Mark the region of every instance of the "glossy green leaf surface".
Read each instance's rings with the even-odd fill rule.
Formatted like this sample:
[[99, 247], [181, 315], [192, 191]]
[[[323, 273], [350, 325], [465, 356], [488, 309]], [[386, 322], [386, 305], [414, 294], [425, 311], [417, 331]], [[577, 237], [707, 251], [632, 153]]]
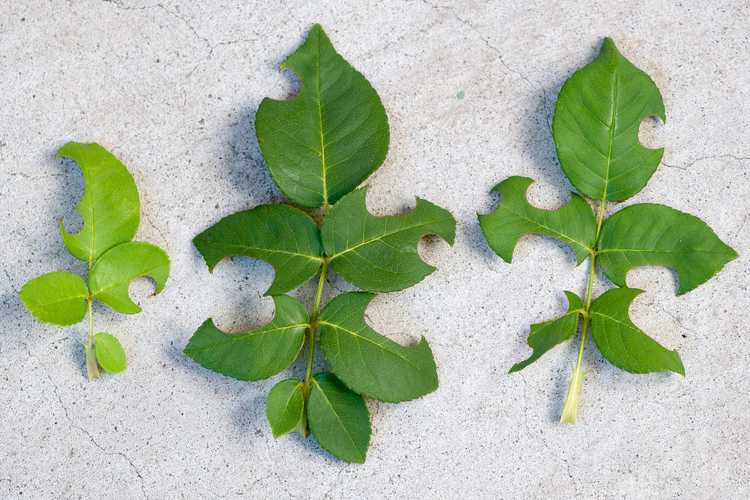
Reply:
[[246, 332], [228, 334], [218, 329], [211, 319], [205, 321], [194, 334], [185, 348], [184, 353], [202, 366], [227, 376], [242, 380], [260, 380], [275, 375], [292, 364], [302, 349], [305, 331], [309, 324], [308, 314], [303, 305], [297, 300], [288, 296], [277, 296], [273, 298], [275, 305], [275, 317], [269, 324]]
[[273, 266], [275, 273], [274, 281], [265, 295], [280, 295], [297, 287], [314, 276], [322, 265], [322, 245], [318, 228], [313, 219], [302, 211], [287, 205], [261, 205], [253, 209], [229, 215], [194, 238], [194, 243], [211, 271], [219, 261], [228, 256], [246, 256], [262, 260]]
[[83, 195], [76, 208], [83, 221], [83, 227], [78, 233], [70, 234], [61, 222], [60, 228], [63, 241], [72, 255], [79, 259], [92, 263], [107, 250], [118, 244], [129, 241], [134, 237], [140, 221], [140, 206], [138, 192], [133, 178], [124, 165], [113, 155], [100, 145], [69, 142], [58, 151], [57, 155], [74, 160], [82, 172], [85, 186]]
[[417, 283], [434, 271], [434, 267], [423, 262], [417, 253], [417, 245], [420, 239], [427, 235], [438, 235], [452, 245], [455, 235], [455, 221], [449, 212], [425, 200], [417, 198], [416, 208], [402, 215], [379, 217], [371, 215], [366, 209], [366, 189], [362, 188], [342, 198], [331, 210], [322, 227], [322, 235], [325, 253], [330, 257], [333, 269], [350, 283], [364, 290], [373, 291], [392, 291], [404, 289]]
[[96, 261], [89, 277], [89, 288], [96, 299], [106, 304], [118, 312], [129, 314], [135, 314], [140, 312], [141, 308], [130, 299], [128, 289], [130, 282], [141, 277], [149, 277], [155, 281], [155, 294], [159, 293], [164, 287], [168, 278], [170, 265], [169, 259], [165, 252], [155, 245], [142, 242], [129, 242], [118, 245], [109, 250]]
[[50, 272], [33, 279], [26, 283], [20, 290], [20, 298], [27, 309], [39, 320], [48, 323], [65, 326], [75, 324], [81, 321], [85, 316], [87, 309], [88, 288], [81, 277], [69, 272]]
[[626, 274], [631, 268], [648, 265], [664, 266], [675, 270], [679, 276], [678, 295], [692, 290], [712, 277], [727, 263], [737, 257], [737, 253], [719, 239], [717, 235], [699, 218], [663, 205], [655, 204], [637, 204], [625, 208], [612, 215], [604, 224], [600, 240], [600, 262], [607, 277], [619, 286], [626, 286]]
[[574, 186], [582, 193], [594, 199], [615, 201], [627, 199], [644, 187], [658, 166], [663, 154], [663, 149], [647, 149], [640, 144], [638, 136], [640, 125], [645, 118], [653, 116], [666, 120], [665, 110], [660, 92], [650, 77], [622, 56], [611, 39], [606, 37], [599, 55], [593, 62], [576, 72], [563, 86], [558, 97], [553, 123], [553, 134], [559, 160], [563, 170]]
[[334, 203], [341, 197], [355, 188], [383, 163], [388, 149], [389, 129], [386, 114], [379, 97], [368, 81], [336, 52], [327, 36], [319, 25], [314, 25], [303, 44], [282, 63], [281, 68], [293, 71], [302, 82], [297, 97], [281, 101], [266, 98], [262, 102], [256, 114], [256, 132], [261, 151], [275, 182], [286, 196], [293, 202], [306, 207], [317, 207]]
[[304, 404], [303, 385], [301, 381], [297, 379], [287, 379], [279, 382], [272, 388], [268, 395], [266, 405], [266, 415], [272, 429], [272, 433], [275, 438], [295, 430], [300, 426], [303, 420], [304, 412]]
[[592, 337], [603, 356], [615, 366], [632, 373], [645, 373], [670, 371], [684, 375], [684, 367], [677, 353], [663, 347], [633, 324], [629, 317], [629, 305], [643, 290], [624, 288], [615, 288], [607, 291], [595, 300], [591, 309], [591, 325]]
[[367, 325], [364, 318], [366, 308], [375, 295], [370, 293], [353, 292], [339, 295], [326, 306], [320, 318], [320, 345], [333, 373], [351, 389], [365, 396], [387, 402], [397, 402], [413, 399], [434, 391], [438, 386], [436, 367], [430, 347], [424, 338], [416, 345], [405, 347], [379, 334]]
[[102, 369], [109, 373], [118, 373], [124, 371], [127, 366], [126, 354], [118, 339], [109, 333], [100, 332], [95, 335], [95, 352], [97, 362]]
[[506, 262], [511, 262], [514, 249], [519, 239], [528, 234], [540, 234], [557, 239], [569, 245], [575, 254], [577, 263], [581, 262], [592, 253], [596, 232], [596, 222], [591, 206], [582, 198], [573, 192], [570, 202], [556, 210], [547, 210], [534, 207], [527, 200], [526, 193], [533, 180], [528, 177], [509, 177], [492, 189], [501, 195], [500, 205], [493, 213], [479, 216], [480, 225], [490, 247]]
[[557, 345], [572, 338], [576, 334], [581, 315], [585, 308], [583, 303], [577, 295], [566, 290], [565, 294], [568, 301], [568, 310], [564, 315], [556, 319], [531, 325], [528, 341], [529, 346], [534, 350], [531, 356], [525, 360], [516, 364], [510, 369], [510, 373], [519, 371], [531, 364], [538, 359], [545, 353]]
[[370, 439], [370, 424], [369, 413], [364, 401], [360, 396], [350, 390], [331, 373], [317, 373], [312, 380], [312, 387], [307, 409], [307, 416], [311, 432], [322, 447], [336, 457], [347, 462], [364, 463]]

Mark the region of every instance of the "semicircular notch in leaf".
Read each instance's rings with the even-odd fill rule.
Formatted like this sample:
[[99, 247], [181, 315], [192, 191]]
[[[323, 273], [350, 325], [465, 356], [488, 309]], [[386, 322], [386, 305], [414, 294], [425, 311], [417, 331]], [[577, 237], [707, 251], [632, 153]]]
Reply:
[[266, 408], [266, 412], [267, 418], [271, 426], [274, 438], [277, 438], [296, 429], [302, 424], [304, 416], [304, 404], [303, 385], [301, 381], [297, 379], [286, 379], [277, 383], [270, 391], [267, 397]]
[[633, 267], [652, 265], [668, 267], [676, 271], [679, 276], [678, 294], [686, 293], [705, 282], [722, 269], [725, 264], [737, 257], [737, 253], [723, 242], [705, 222], [694, 216], [660, 204], [635, 204], [627, 207], [610, 216], [604, 223], [599, 245], [599, 257], [606, 276], [618, 286], [626, 286], [626, 273]]
[[127, 314], [135, 314], [140, 312], [141, 308], [130, 299], [128, 289], [130, 282], [141, 277], [149, 277], [155, 281], [155, 294], [159, 293], [164, 287], [169, 275], [170, 262], [166, 253], [157, 246], [142, 242], [127, 242], [119, 245], [109, 250], [96, 261], [89, 278], [89, 287], [93, 296], [98, 300], [106, 304], [116, 311]]
[[28, 281], [21, 289], [19, 294], [21, 300], [28, 310], [39, 320], [48, 323], [65, 326], [75, 324], [81, 321], [85, 316], [87, 309], [88, 288], [81, 277], [69, 272], [50, 272]]
[[375, 295], [370, 293], [353, 292], [339, 295], [326, 306], [320, 317], [320, 344], [333, 373], [353, 390], [368, 397], [388, 402], [398, 402], [414, 399], [434, 391], [438, 386], [437, 372], [431, 349], [424, 338], [416, 345], [405, 347], [379, 334], [367, 325], [364, 318], [366, 308]]
[[638, 289], [622, 288], [615, 288], [607, 291], [595, 300], [591, 308], [591, 326], [592, 336], [599, 350], [606, 359], [619, 368], [632, 373], [645, 373], [669, 371], [684, 375], [684, 367], [678, 354], [663, 347], [633, 324], [629, 317], [629, 307], [632, 301], [644, 291]]
[[124, 371], [127, 366], [126, 354], [118, 339], [109, 333], [100, 332], [95, 335], [95, 353], [98, 364], [108, 373], [118, 373]]
[[582, 193], [594, 199], [616, 201], [627, 199], [644, 187], [658, 166], [663, 154], [663, 149], [647, 149], [640, 144], [638, 136], [640, 125], [645, 118], [653, 116], [666, 120], [664, 106], [660, 92], [650, 77], [622, 56], [611, 39], [606, 37], [599, 55], [593, 62], [579, 70], [563, 85], [557, 100], [553, 123], [553, 134], [559, 160], [563, 170], [574, 186]]
[[383, 163], [388, 149], [389, 131], [387, 117], [379, 97], [367, 80], [336, 52], [319, 24], [312, 27], [305, 42], [281, 64], [281, 69], [291, 69], [301, 80], [301, 87], [298, 95], [292, 99], [280, 101], [267, 98], [262, 101], [256, 115], [256, 134], [263, 156], [276, 183], [284, 194], [293, 202], [306, 207], [328, 206], [355, 188]]
[[311, 391], [307, 406], [307, 417], [311, 432], [322, 447], [336, 457], [347, 462], [364, 463], [371, 434], [369, 414], [367, 407], [361, 396], [351, 391], [331, 373], [318, 373], [313, 377]]
[[250, 210], [239, 212], [228, 216], [195, 237], [193, 241], [211, 271], [222, 258], [230, 256], [246, 256], [262, 260], [273, 266], [275, 273], [274, 280], [265, 295], [280, 295], [294, 289], [314, 276], [322, 265], [322, 246], [319, 229], [311, 217], [299, 209], [286, 205], [261, 205]]
[[556, 210], [547, 210], [534, 207], [527, 200], [526, 193], [533, 180], [529, 178], [516, 176], [506, 179], [492, 189], [501, 195], [500, 205], [493, 213], [479, 216], [480, 225], [490, 247], [507, 262], [511, 262], [514, 249], [519, 239], [528, 234], [540, 234], [557, 239], [569, 245], [574, 252], [578, 265], [593, 252], [596, 229], [596, 222], [590, 205], [578, 195], [572, 192], [570, 202]]
[[211, 319], [205, 321], [193, 335], [184, 350], [185, 354], [204, 367], [227, 376], [242, 380], [261, 380], [277, 374], [292, 364], [302, 349], [305, 331], [309, 326], [308, 314], [303, 305], [291, 296], [274, 296], [275, 310], [274, 319], [268, 324], [259, 328], [245, 332], [228, 334], [218, 329]]
[[417, 253], [417, 244], [422, 237], [429, 235], [438, 235], [452, 245], [455, 235], [455, 220], [448, 211], [418, 197], [415, 209], [402, 215], [379, 217], [371, 215], [366, 209], [366, 188], [362, 188], [342, 198], [331, 210], [322, 227], [322, 235], [325, 252], [330, 259], [333, 269], [349, 282], [364, 290], [381, 292], [400, 290], [412, 286], [434, 271], [434, 267], [423, 262]]
[[133, 177], [124, 165], [113, 155], [100, 145], [94, 143], [88, 144], [69, 142], [58, 151], [57, 155], [74, 160], [82, 172], [84, 183], [84, 193], [76, 208], [83, 220], [83, 227], [78, 233], [72, 234], [67, 231], [62, 220], [60, 224], [61, 235], [65, 245], [75, 258], [92, 263], [107, 250], [118, 244], [129, 241], [135, 236], [140, 220], [140, 205], [138, 192]]

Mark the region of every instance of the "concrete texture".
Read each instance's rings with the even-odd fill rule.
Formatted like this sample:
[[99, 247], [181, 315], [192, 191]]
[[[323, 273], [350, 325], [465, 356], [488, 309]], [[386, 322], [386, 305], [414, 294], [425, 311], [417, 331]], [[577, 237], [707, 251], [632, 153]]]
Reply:
[[[0, 498], [31, 498], [740, 498], [750, 496], [750, 413], [747, 377], [750, 360], [750, 262], [749, 185], [750, 73], [747, 57], [750, 8], [746, 1], [722, 2], [559, 2], [297, 2], [282, 6], [264, 2], [0, 1], [0, 215], [2, 222], [0, 291], [3, 330], [0, 334]], [[372, 404], [373, 442], [366, 465], [346, 465], [296, 436], [273, 440], [264, 415], [264, 397], [275, 380], [243, 384], [192, 365], [180, 352], [195, 328], [210, 315], [226, 330], [269, 320], [273, 306], [261, 295], [272, 279], [271, 267], [245, 258], [221, 264], [211, 276], [190, 243], [191, 237], [226, 214], [281, 198], [262, 163], [253, 132], [254, 112], [263, 96], [283, 97], [294, 85], [276, 66], [301, 41], [312, 22], [322, 22], [339, 51], [371, 80], [389, 112], [392, 138], [388, 159], [371, 181], [370, 210], [391, 214], [412, 205], [417, 194], [452, 210], [459, 222], [456, 246], [431, 241], [422, 254], [440, 269], [417, 287], [377, 298], [368, 311], [375, 328], [404, 342], [425, 334], [434, 349], [441, 379], [439, 392], [408, 404]], [[573, 70], [591, 60], [605, 35], [612, 35], [626, 56], [652, 75], [665, 97], [668, 124], [644, 124], [644, 142], [667, 147], [664, 164], [634, 201], [660, 201], [702, 217], [741, 255], [710, 282], [682, 297], [675, 297], [675, 277], [665, 269], [642, 269], [629, 275], [629, 284], [648, 289], [632, 308], [635, 323], [683, 356], [688, 376], [633, 376], [616, 370], [589, 349], [580, 425], [565, 428], [556, 422], [577, 346], [562, 346], [519, 375], [506, 375], [512, 363], [525, 357], [528, 325], [564, 311], [563, 289], [583, 291], [586, 266], [575, 268], [571, 252], [550, 240], [525, 238], [509, 266], [489, 251], [479, 232], [474, 213], [494, 207], [490, 187], [511, 174], [538, 178], [531, 197], [540, 206], [555, 207], [567, 199], [570, 187], [556, 163], [549, 125], [558, 88]], [[85, 327], [56, 328], [36, 322], [20, 305], [16, 292], [25, 281], [45, 271], [83, 268], [64, 249], [57, 232], [57, 219], [76, 220], [72, 207], [83, 189], [77, 168], [52, 156], [57, 147], [70, 140], [99, 142], [117, 154], [133, 172], [141, 192], [143, 219], [138, 238], [164, 246], [174, 262], [167, 291], [152, 299], [147, 281], [131, 287], [146, 312], [131, 318], [96, 307], [96, 327], [119, 335], [131, 359], [127, 373], [86, 383], [80, 346]]]

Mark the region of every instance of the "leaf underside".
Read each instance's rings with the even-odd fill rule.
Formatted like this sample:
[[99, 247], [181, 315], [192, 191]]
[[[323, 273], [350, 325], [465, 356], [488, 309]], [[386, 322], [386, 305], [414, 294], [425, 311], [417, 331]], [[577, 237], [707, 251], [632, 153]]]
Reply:
[[638, 138], [640, 125], [645, 118], [653, 116], [666, 120], [664, 106], [660, 92], [650, 77], [622, 56], [611, 39], [606, 38], [599, 56], [591, 63], [578, 71], [566, 81], [559, 94], [553, 121], [553, 134], [561, 167], [574, 186], [582, 193], [596, 200], [620, 201], [629, 198], [644, 187], [658, 166], [663, 154], [663, 149], [649, 149], [642, 146]]
[[479, 216], [481, 227], [490, 247], [506, 262], [511, 262], [514, 249], [519, 239], [528, 234], [539, 234], [555, 238], [569, 245], [576, 255], [576, 261], [580, 264], [593, 250], [596, 231], [595, 217], [589, 204], [577, 194], [573, 193], [569, 202], [557, 210], [540, 209], [531, 205], [526, 198], [527, 191], [533, 180], [529, 178], [515, 176], [505, 180], [492, 189], [501, 195], [500, 206], [491, 214]]
[[417, 198], [416, 208], [402, 215], [379, 217], [371, 215], [366, 209], [366, 189], [362, 188], [351, 193], [340, 200], [329, 213], [322, 228], [323, 243], [326, 255], [330, 258], [333, 269], [349, 282], [363, 290], [380, 292], [400, 290], [412, 286], [434, 271], [434, 267], [423, 262], [417, 251], [417, 245], [420, 239], [427, 235], [438, 235], [452, 245], [455, 235], [455, 221], [449, 212], [425, 200]]
[[381, 335], [368, 326], [364, 319], [365, 310], [375, 295], [369, 293], [353, 292], [339, 295], [326, 306], [321, 316], [320, 345], [333, 373], [351, 389], [365, 396], [387, 402], [396, 402], [414, 399], [434, 391], [438, 385], [436, 367], [430, 347], [424, 338], [416, 345], [405, 347]]
[[289, 68], [301, 79], [301, 86], [298, 96], [289, 100], [279, 101], [267, 98], [262, 101], [256, 114], [256, 132], [261, 151], [274, 180], [284, 194], [293, 202], [306, 207], [316, 207], [332, 204], [361, 183], [383, 163], [388, 149], [389, 131], [387, 117], [379, 97], [368, 81], [338, 54], [319, 25], [314, 25], [302, 45], [283, 62], [282, 69]]
[[27, 282], [20, 291], [20, 298], [27, 309], [39, 320], [48, 323], [64, 326], [76, 324], [84, 318], [87, 310], [88, 289], [81, 276], [68, 272], [51, 272], [40, 276]]
[[95, 353], [98, 365], [109, 373], [118, 373], [124, 371], [127, 366], [126, 354], [118, 339], [109, 333], [100, 332], [95, 335]]
[[297, 379], [286, 379], [277, 383], [270, 391], [267, 397], [266, 415], [272, 429], [272, 433], [275, 438], [293, 431], [298, 428], [303, 420], [304, 410], [304, 404], [303, 385], [301, 381]]

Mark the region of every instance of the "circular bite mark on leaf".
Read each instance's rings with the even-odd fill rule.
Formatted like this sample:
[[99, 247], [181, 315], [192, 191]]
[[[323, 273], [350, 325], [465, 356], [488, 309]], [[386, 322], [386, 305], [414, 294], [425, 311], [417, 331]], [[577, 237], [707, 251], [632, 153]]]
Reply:
[[123, 371], [127, 368], [126, 354], [118, 339], [109, 333], [100, 332], [95, 335], [95, 352], [97, 361], [103, 370], [109, 373], [118, 373]]

